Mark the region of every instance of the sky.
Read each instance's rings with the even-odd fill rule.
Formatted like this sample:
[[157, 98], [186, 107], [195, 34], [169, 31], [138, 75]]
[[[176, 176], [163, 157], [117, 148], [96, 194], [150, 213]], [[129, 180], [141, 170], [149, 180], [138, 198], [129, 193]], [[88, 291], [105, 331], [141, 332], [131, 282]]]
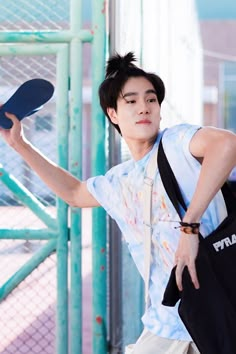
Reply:
[[196, 0], [196, 3], [200, 20], [208, 20], [206, 19], [212, 20], [216, 20], [220, 19], [227, 20], [233, 19], [236, 20], [236, 0]]

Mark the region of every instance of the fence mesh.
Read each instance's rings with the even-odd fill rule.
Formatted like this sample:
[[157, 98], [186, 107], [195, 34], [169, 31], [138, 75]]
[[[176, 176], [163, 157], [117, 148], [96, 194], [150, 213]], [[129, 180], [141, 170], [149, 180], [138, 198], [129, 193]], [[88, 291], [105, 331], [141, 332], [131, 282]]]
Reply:
[[[50, 354], [55, 353], [55, 313], [56, 291], [56, 264], [55, 255], [51, 255], [36, 269], [1, 303], [0, 308], [1, 327], [0, 336], [0, 354], [25, 353], [41, 353]], [[0, 253], [4, 263], [4, 258], [6, 264], [1, 264], [1, 269], [4, 269], [5, 276], [10, 275], [16, 266], [19, 266], [31, 256], [34, 252], [40, 246], [40, 242], [18, 241], [12, 242], [4, 242], [1, 246]], [[1, 282], [4, 277], [1, 276]]]
[[[55, 313], [56, 291], [56, 263], [55, 254], [48, 258], [23, 281], [0, 305], [1, 328], [0, 333], [0, 353], [9, 354], [18, 353], [55, 353]], [[56, 59], [54, 55], [36, 56], [16, 56], [1, 56], [1, 74], [0, 81], [1, 93], [0, 98], [1, 102], [5, 102], [17, 88], [20, 84], [29, 79], [39, 77], [48, 79], [55, 84], [56, 68]], [[55, 102], [52, 98], [39, 112], [24, 120], [24, 128], [25, 134], [30, 141], [50, 158], [57, 161]], [[55, 217], [55, 197], [14, 151], [1, 140], [0, 144], [1, 156], [1, 163], [6, 171], [12, 175], [39, 199], [45, 206], [51, 215]], [[0, 181], [0, 228], [21, 229], [29, 228], [41, 229], [47, 226], [31, 211], [21, 203], [11, 191]], [[46, 241], [8, 240], [0, 240], [0, 264], [1, 270], [0, 287], [44, 245]]]
[[[54, 55], [34, 56], [19, 56], [2, 56], [0, 59], [1, 74], [0, 81], [1, 92], [0, 93], [0, 101], [4, 104], [22, 83], [30, 79], [40, 77], [52, 81], [55, 85], [56, 67], [56, 59]], [[55, 109], [55, 100], [51, 99], [42, 109], [32, 116], [24, 120], [24, 129], [26, 137], [37, 147], [50, 158], [56, 161], [57, 156]], [[1, 163], [7, 171], [11, 173], [44, 203], [53, 202], [54, 198], [49, 190], [29, 168], [25, 164], [18, 155], [1, 140], [0, 142], [1, 156]], [[0, 205], [8, 205], [9, 201], [12, 204], [18, 204], [18, 202], [9, 190], [1, 184], [0, 193]]]
[[[55, 342], [56, 292], [57, 288], [56, 279], [56, 271], [57, 265], [56, 254], [52, 254], [46, 259], [0, 303], [0, 354], [32, 354], [36, 353], [45, 354], [56, 354]], [[0, 3], [0, 32], [11, 31], [16, 32], [14, 42], [9, 45], [13, 48], [11, 55], [0, 55], [0, 104], [6, 102], [19, 86], [24, 82], [33, 78], [43, 78], [52, 82], [57, 88], [56, 75], [56, 55], [49, 54], [35, 55], [17, 55], [17, 48], [31, 45], [26, 43], [21, 43], [21, 33], [25, 31], [52, 31], [62, 31], [70, 29], [71, 0], [20, 0], [16, 1], [6, 0]], [[44, 246], [47, 241], [33, 240], [27, 240], [1, 239], [1, 229], [45, 229], [45, 224], [10, 191], [0, 179], [0, 293], [5, 283], [28, 261]], [[50, 159], [57, 162], [57, 130], [55, 96], [40, 110], [35, 114], [23, 120], [24, 130], [27, 139]], [[0, 163], [9, 174], [36, 196], [52, 216], [56, 217], [56, 208], [55, 197], [47, 187], [13, 150], [0, 139]], [[91, 353], [91, 347], [91, 229], [91, 214], [89, 211], [83, 219], [86, 224], [83, 231], [86, 242], [83, 257], [87, 260], [83, 265], [84, 282], [83, 289], [84, 308], [83, 313], [83, 353]], [[90, 104], [91, 48], [89, 43], [83, 45], [83, 56], [85, 64], [83, 68], [83, 77], [86, 88], [84, 94], [84, 112], [86, 116], [83, 127], [87, 137], [90, 133]], [[91, 0], [83, 1], [83, 27], [88, 29], [91, 15]], [[87, 161], [90, 153], [89, 137], [83, 143], [83, 159]], [[90, 170], [89, 163], [83, 167], [83, 173], [86, 177]], [[0, 42], [0, 47], [9, 44]], [[43, 36], [39, 42], [43, 43]]]
[[[55, 353], [56, 277], [56, 256], [54, 254], [47, 258], [19, 285], [0, 303], [0, 350], [0, 354], [41, 353], [50, 354]], [[15, 2], [7, 0], [1, 3], [0, 20], [0, 30], [45, 30], [66, 29], [69, 25], [69, 1], [20, 1]], [[49, 80], [56, 86], [56, 55], [33, 55], [28, 56], [17, 55], [17, 49], [14, 55], [0, 56], [0, 103], [6, 102], [19, 86], [24, 82], [33, 78], [43, 78]], [[44, 107], [35, 114], [24, 121], [24, 129], [26, 137], [37, 147], [50, 158], [57, 162], [56, 119], [56, 112], [55, 101], [53, 97]], [[51, 215], [55, 217], [55, 197], [50, 191], [28, 167], [17, 154], [0, 139], [1, 164], [7, 172], [13, 176], [40, 200]], [[1, 239], [0, 244], [0, 288], [48, 241], [7, 240]], [[47, 226], [31, 211], [20, 202], [16, 197], [0, 180], [0, 228], [21, 229], [29, 228], [41, 229]]]
[[39, 0], [30, 1], [28, 0], [21, 0], [15, 1], [9, 0], [1, 1], [0, 22], [0, 30], [16, 30], [14, 31], [23, 30], [33, 30], [37, 29], [44, 30], [52, 30], [69, 29], [69, 22], [70, 0], [47, 0], [49, 1]]

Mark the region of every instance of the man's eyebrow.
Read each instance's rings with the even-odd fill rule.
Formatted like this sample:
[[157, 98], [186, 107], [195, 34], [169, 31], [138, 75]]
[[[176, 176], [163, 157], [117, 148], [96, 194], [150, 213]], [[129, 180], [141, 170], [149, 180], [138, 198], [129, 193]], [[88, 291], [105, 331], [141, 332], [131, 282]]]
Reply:
[[[128, 92], [123, 95], [121, 96], [124, 98], [131, 96], [137, 96], [138, 94], [138, 92]], [[153, 89], [149, 89], [145, 91], [145, 94], [149, 94], [152, 93], [156, 95], [157, 95], [156, 91]]]
[[123, 95], [121, 96], [124, 98], [131, 96], [137, 95], [136, 96], [139, 94], [136, 92], [128, 92]]

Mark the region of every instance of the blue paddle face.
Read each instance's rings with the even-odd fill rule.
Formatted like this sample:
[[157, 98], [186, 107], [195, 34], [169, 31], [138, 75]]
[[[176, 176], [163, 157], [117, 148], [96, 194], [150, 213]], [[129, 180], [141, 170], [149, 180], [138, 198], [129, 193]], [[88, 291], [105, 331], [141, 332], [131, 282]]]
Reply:
[[9, 99], [0, 109], [0, 127], [6, 129], [10, 129], [12, 126], [12, 122], [5, 116], [5, 112], [12, 113], [20, 120], [26, 117], [31, 115], [39, 110], [43, 104], [47, 102], [52, 96], [54, 92], [54, 87], [49, 81], [39, 78], [35, 78], [37, 79], [32, 79], [23, 83]]

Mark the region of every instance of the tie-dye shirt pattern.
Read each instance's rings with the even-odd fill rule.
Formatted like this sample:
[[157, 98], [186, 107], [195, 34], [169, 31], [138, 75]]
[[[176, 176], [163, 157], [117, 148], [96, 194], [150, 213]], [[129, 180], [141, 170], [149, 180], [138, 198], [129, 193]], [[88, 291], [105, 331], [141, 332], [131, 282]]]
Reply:
[[[150, 305], [142, 318], [144, 326], [150, 331], [162, 337], [183, 340], [191, 339], [178, 314], [177, 307], [166, 307], [161, 304], [163, 295], [174, 261], [174, 257], [180, 234], [179, 230], [175, 228], [178, 224], [179, 218], [166, 193], [157, 170], [153, 187], [152, 224], [153, 228], [152, 243], [152, 250], [149, 291]], [[163, 132], [161, 132], [151, 151], [139, 161], [129, 160], [110, 169], [104, 176], [91, 177], [87, 182], [88, 189], [106, 211], [117, 223], [128, 245], [129, 250], [142, 277], [144, 272], [143, 221], [143, 187], [145, 172], [149, 158], [154, 153], [156, 154], [160, 138]], [[189, 150], [189, 144], [192, 137], [200, 127], [187, 124], [181, 124], [166, 130], [163, 136], [163, 146], [181, 189], [187, 206], [190, 202], [200, 173], [200, 164], [191, 154]], [[220, 191], [210, 204], [203, 216], [201, 222], [201, 233], [206, 237], [226, 216], [225, 202]]]

